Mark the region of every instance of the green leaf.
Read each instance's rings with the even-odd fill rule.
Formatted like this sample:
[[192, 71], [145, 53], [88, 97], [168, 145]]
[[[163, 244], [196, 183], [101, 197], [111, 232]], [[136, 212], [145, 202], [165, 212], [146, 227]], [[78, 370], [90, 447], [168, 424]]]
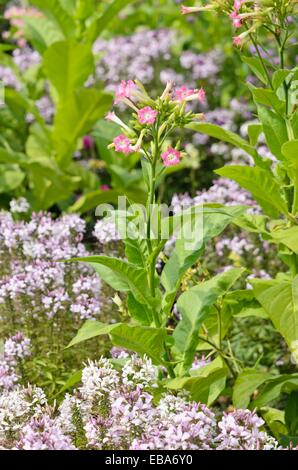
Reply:
[[251, 84], [249, 84], [249, 87], [252, 93], [254, 100], [257, 105], [263, 105], [268, 107], [272, 107], [278, 114], [282, 113], [285, 107], [285, 103], [278, 98], [275, 91], [270, 89], [258, 88], [255, 87]]
[[72, 39], [70, 39], [65, 41], [57, 42], [51, 45], [46, 51], [43, 58], [43, 66], [47, 76], [58, 92], [60, 96], [60, 98], [65, 99], [77, 88], [83, 85], [86, 80], [92, 73], [94, 65], [93, 57], [91, 49], [88, 44], [79, 43]]
[[280, 193], [280, 187], [278, 182], [269, 171], [258, 167], [240, 166], [228, 165], [230, 166], [222, 167], [214, 172], [224, 177], [229, 178], [237, 182], [241, 186], [252, 193], [254, 198], [268, 215], [276, 218], [280, 213], [285, 214], [288, 212], [286, 203]]
[[114, 0], [106, 9], [102, 15], [91, 23], [87, 32], [87, 39], [92, 43], [98, 38], [107, 27], [110, 22], [116, 17], [121, 10], [129, 4], [133, 3], [135, 0]]
[[245, 409], [249, 406], [251, 396], [257, 389], [261, 385], [272, 377], [272, 375], [263, 371], [252, 369], [247, 368], [242, 371], [238, 376], [234, 385], [233, 392], [233, 403], [236, 408], [241, 408]]
[[8, 164], [0, 165], [0, 193], [4, 193], [12, 191], [19, 187], [25, 179], [25, 174], [21, 171], [17, 165]]
[[272, 238], [272, 240], [276, 243], [281, 243], [287, 247], [292, 251], [297, 254], [298, 254], [298, 227], [296, 226], [291, 226], [293, 227], [285, 228], [277, 228], [271, 231], [270, 234]]
[[253, 72], [261, 82], [267, 85], [268, 81], [268, 79], [263, 67], [260, 61], [257, 57], [251, 57], [241, 56], [241, 60], [248, 65]]
[[62, 387], [59, 391], [55, 397], [63, 393], [67, 390], [68, 390], [81, 381], [82, 375], [82, 370], [79, 370], [70, 376]]
[[222, 363], [221, 358], [217, 358], [209, 364], [199, 369], [200, 374], [198, 376], [188, 377], [180, 377], [170, 380], [165, 383], [166, 388], [173, 390], [185, 389], [189, 391], [192, 399], [198, 402], [204, 403], [210, 406], [218, 397], [225, 387], [227, 374], [227, 370]]
[[262, 280], [252, 279], [249, 281], [253, 288], [256, 297], [267, 313], [279, 333], [283, 336], [292, 352], [297, 355], [298, 329], [298, 275], [294, 279], [276, 280]]
[[288, 140], [288, 135], [285, 120], [274, 112], [267, 108], [263, 106], [258, 106], [258, 115], [263, 127], [263, 129], [266, 139], [267, 144], [269, 148], [273, 155], [275, 155], [277, 159], [282, 160], [284, 159], [281, 149], [283, 144]]
[[272, 80], [273, 87], [275, 91], [277, 91], [281, 85], [282, 85], [291, 72], [290, 70], [280, 69], [273, 73]]
[[[195, 245], [194, 249], [189, 249], [187, 241], [182, 237], [185, 232], [183, 223], [182, 225], [182, 232], [179, 236], [174, 250], [170, 258], [167, 262], [163, 270], [161, 277], [161, 281], [165, 290], [163, 305], [164, 312], [168, 314], [173, 304], [177, 292], [184, 274], [198, 259], [201, 255], [207, 242], [214, 237], [219, 235], [230, 223], [244, 211], [244, 208], [235, 206], [221, 209], [203, 208], [198, 206], [193, 208], [193, 212], [189, 213], [195, 217], [195, 222], [197, 225]], [[179, 215], [174, 217], [173, 225], [181, 223]], [[184, 215], [185, 223], [189, 223], [192, 219], [187, 218], [187, 211]], [[195, 228], [193, 224], [192, 231]]]
[[[154, 306], [156, 301], [151, 295], [150, 289], [148, 284], [147, 273], [144, 269], [138, 268], [131, 264], [120, 259], [103, 256], [89, 256], [91, 257], [77, 258], [72, 259], [71, 261], [79, 261], [94, 265], [95, 264], [101, 265], [106, 267], [113, 271], [115, 277], [128, 285], [137, 301], [142, 304]], [[107, 279], [105, 279], [106, 283]]]
[[298, 432], [298, 391], [293, 391], [288, 398], [285, 410], [285, 422], [289, 431], [289, 434], [297, 436]]
[[30, 3], [36, 7], [43, 12], [54, 25], [63, 33], [64, 37], [69, 37], [74, 35], [76, 30], [75, 23], [72, 17], [68, 13], [61, 5], [60, 0], [30, 0]]
[[162, 362], [162, 356], [164, 353], [164, 344], [166, 337], [166, 330], [161, 328], [153, 328], [142, 326], [137, 326], [119, 323], [110, 325], [92, 320], [87, 320], [79, 330], [75, 338], [71, 341], [67, 347], [68, 348], [75, 345], [92, 338], [107, 334], [111, 336], [111, 339], [114, 345], [136, 352], [141, 355], [147, 355], [152, 359], [154, 363], [159, 364]]
[[103, 117], [111, 106], [112, 98], [109, 94], [92, 89], [81, 89], [74, 92], [59, 108], [55, 117], [53, 132], [53, 141], [55, 145], [57, 154], [57, 158], [59, 162], [69, 161], [76, 148], [78, 138], [89, 132], [97, 120]]
[[152, 314], [151, 310], [145, 305], [138, 302], [137, 301], [133, 295], [129, 292], [127, 299], [127, 304], [129, 313], [133, 319], [134, 319], [139, 323], [142, 325], [146, 325], [147, 326], [151, 325], [152, 321], [153, 321]]
[[43, 17], [25, 17], [24, 21], [25, 23], [25, 29], [26, 35], [36, 50], [42, 55], [46, 51], [47, 47], [56, 42], [64, 39], [64, 35], [58, 27], [53, 23], [48, 21], [48, 19]]
[[280, 397], [283, 392], [289, 394], [293, 391], [298, 390], [298, 373], [292, 374], [286, 374], [278, 376], [268, 381], [256, 399], [252, 403], [250, 407], [252, 409], [256, 408], [260, 408], [267, 405], [268, 403], [272, 402]]
[[251, 145], [254, 146], [258, 143], [258, 139], [262, 131], [263, 131], [262, 124], [256, 123], [258, 124], [249, 124], [247, 129], [250, 142]]
[[200, 133], [205, 134], [225, 142], [229, 143], [238, 148], [240, 148], [246, 152], [253, 157], [256, 162], [259, 162], [260, 157], [258, 155], [254, 147], [245, 140], [240, 137], [236, 134], [221, 127], [213, 124], [200, 122], [198, 123], [192, 123], [186, 126], [188, 128]]
[[123, 348], [133, 351], [141, 355], [146, 355], [152, 359], [153, 363], [159, 365], [163, 362], [162, 357], [164, 353], [164, 344], [167, 336], [166, 334], [166, 330], [162, 328], [152, 328], [145, 326], [133, 326], [125, 324], [121, 324], [116, 328], [112, 330], [111, 339], [114, 345]]
[[227, 271], [216, 276], [210, 280], [191, 288], [179, 297], [177, 305], [182, 317], [175, 330], [173, 336], [175, 340], [175, 352], [180, 363], [177, 367], [180, 375], [188, 372], [192, 364], [198, 342], [198, 332], [210, 311], [210, 307], [215, 303], [218, 298], [223, 296], [233, 285], [239, 278], [245, 270], [241, 268], [235, 268]]
[[92, 338], [102, 335], [110, 334], [110, 333], [115, 327], [120, 324], [107, 324], [93, 320], [87, 320], [83, 325], [78, 331], [76, 335], [68, 345], [67, 348], [68, 348]]
[[244, 318], [254, 316], [259, 318], [268, 319], [268, 316], [265, 310], [255, 298], [254, 292], [251, 290], [236, 290], [231, 292], [226, 295], [224, 300], [222, 309], [229, 311], [231, 316], [238, 318]]

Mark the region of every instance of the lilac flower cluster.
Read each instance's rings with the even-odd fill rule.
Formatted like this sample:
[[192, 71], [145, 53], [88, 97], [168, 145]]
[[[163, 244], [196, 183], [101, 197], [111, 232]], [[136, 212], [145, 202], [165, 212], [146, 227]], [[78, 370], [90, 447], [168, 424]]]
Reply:
[[[48, 214], [42, 213], [33, 214], [28, 222], [14, 220], [11, 214], [3, 211], [0, 215], [0, 251], [1, 255], [0, 268], [1, 275], [0, 284], [0, 317], [2, 322], [22, 327], [26, 322], [33, 318], [41, 321], [46, 318], [51, 319], [58, 316], [71, 315], [76, 321], [97, 316], [101, 311], [100, 284], [98, 277], [86, 267], [79, 266], [73, 263], [63, 263], [58, 261], [80, 256], [86, 256], [87, 252], [82, 240], [85, 229], [85, 222], [76, 215], [65, 215], [55, 220]], [[12, 204], [13, 210], [18, 212], [24, 209], [24, 201]]]
[[[4, 390], [0, 395], [0, 445], [2, 449], [15, 449], [32, 450], [115, 449], [148, 450], [153, 449], [180, 450], [269, 450], [280, 449], [276, 440], [267, 434], [264, 429], [264, 421], [253, 412], [246, 410], [235, 410], [218, 417], [205, 405], [193, 402], [185, 395], [174, 396], [170, 393], [164, 393], [157, 404], [154, 398], [154, 391], [158, 386], [158, 370], [146, 356], [142, 359], [136, 355], [130, 356], [122, 351], [117, 351], [117, 359], [102, 358], [94, 362], [90, 361], [83, 369], [81, 386], [71, 394], [67, 394], [58, 408], [49, 407], [43, 391], [36, 387], [23, 387], [17, 386], [12, 390]], [[122, 370], [114, 365], [115, 360], [121, 360]]]
[[18, 382], [20, 378], [19, 370], [19, 366], [23, 360], [31, 356], [31, 343], [30, 339], [26, 337], [20, 332], [14, 335], [7, 339], [4, 343], [4, 351], [2, 356], [0, 359], [0, 389], [10, 390], [14, 388]]
[[[72, 395], [67, 395], [60, 406], [55, 418], [32, 419], [21, 430], [21, 448], [58, 448], [54, 436], [60, 435], [63, 446], [70, 446], [71, 442], [82, 442], [85, 449], [217, 449], [274, 449], [278, 447], [278, 443], [261, 429], [265, 422], [249, 410], [238, 410], [224, 416], [217, 421], [215, 414], [205, 405], [192, 402], [183, 397], [164, 394], [157, 405], [154, 403], [152, 391], [157, 385], [157, 369], [149, 359], [134, 356], [126, 358], [122, 371], [116, 370], [110, 360], [103, 358], [96, 362], [91, 362], [84, 368], [82, 376], [82, 386]], [[45, 447], [40, 447], [42, 441]], [[227, 435], [231, 436], [229, 441]]]
[[175, 36], [173, 31], [166, 29], [157, 29], [157, 30], [137, 32], [130, 36], [116, 37], [106, 41], [101, 39], [97, 40], [93, 50], [96, 55], [99, 55], [99, 60], [96, 69], [96, 78], [105, 82], [108, 89], [115, 91], [120, 81], [134, 77], [144, 84], [152, 82], [155, 77], [155, 68], [154, 63], [162, 61], [169, 61], [171, 57], [170, 50], [174, 40]]

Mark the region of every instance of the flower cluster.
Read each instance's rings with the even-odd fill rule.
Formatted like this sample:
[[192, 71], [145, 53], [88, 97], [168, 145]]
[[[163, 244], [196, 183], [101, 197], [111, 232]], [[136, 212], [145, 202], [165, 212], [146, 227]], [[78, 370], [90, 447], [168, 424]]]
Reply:
[[133, 152], [141, 152], [145, 158], [153, 163], [156, 159], [158, 153], [161, 161], [165, 167], [178, 165], [183, 155], [179, 148], [179, 144], [174, 148], [171, 146], [164, 147], [162, 144], [171, 134], [176, 128], [182, 128], [187, 124], [195, 120], [204, 118], [202, 114], [195, 114], [191, 111], [186, 110], [187, 102], [194, 101], [205, 102], [205, 93], [203, 89], [191, 89], [184, 86], [175, 88], [173, 82], [168, 82], [161, 96], [154, 101], [150, 98], [142, 84], [138, 80], [121, 81], [116, 91], [114, 104], [123, 103], [133, 110], [133, 117], [128, 126], [113, 112], [108, 113], [106, 119], [122, 127], [123, 133], [114, 138], [113, 142], [108, 148], [113, 148], [118, 152], [129, 154]]
[[18, 382], [20, 378], [19, 367], [23, 360], [31, 356], [31, 343], [30, 339], [25, 337], [22, 333], [18, 332], [18, 333], [7, 339], [4, 343], [4, 351], [0, 360], [0, 389], [10, 390], [14, 388]]
[[[49, 214], [41, 213], [32, 214], [28, 222], [14, 220], [11, 214], [7, 212], [0, 212], [0, 251], [1, 255], [0, 270], [1, 274], [0, 287], [0, 316], [2, 324], [11, 325], [14, 332], [17, 325], [21, 329], [34, 318], [36, 322], [56, 318], [55, 323], [59, 330], [59, 323], [58, 318], [62, 319], [66, 316], [72, 316], [72, 321], [95, 317], [99, 315], [101, 310], [100, 281], [97, 276], [86, 267], [79, 266], [73, 263], [64, 263], [59, 261], [79, 256], [86, 256], [87, 252], [82, 240], [85, 229], [85, 222], [76, 215], [66, 215], [54, 220]], [[16, 213], [27, 210], [29, 205], [22, 199], [11, 203], [11, 208]]]
[[15, 40], [20, 48], [26, 47], [27, 42], [25, 38], [24, 27], [24, 18], [29, 17], [34, 18], [38, 18], [42, 17], [41, 12], [32, 7], [11, 6], [5, 10], [4, 17], [5, 19], [9, 20], [11, 27], [11, 31], [6, 31], [2, 33], [3, 39], [10, 39]]
[[82, 374], [82, 385], [72, 395], [67, 394], [57, 410], [50, 409], [41, 390], [34, 388], [17, 388], [11, 392], [5, 391], [0, 396], [0, 441], [2, 448], [15, 448], [27, 450], [96, 449], [132, 449], [136, 450], [159, 449], [203, 450], [208, 449], [278, 449], [278, 443], [263, 430], [264, 421], [253, 412], [246, 410], [235, 410], [217, 419], [215, 415], [206, 405], [193, 402], [184, 397], [165, 393], [157, 404], [152, 391], [157, 387], [157, 369], [148, 358], [131, 357], [124, 354], [121, 359], [124, 363], [122, 370], [113, 366], [113, 361], [105, 358], [86, 364]]
[[289, 21], [289, 17], [297, 12], [297, 2], [285, 0], [281, 0], [277, 2], [273, 0], [261, 0], [257, 1], [251, 0], [212, 0], [207, 5], [190, 7], [182, 6], [181, 10], [182, 14], [191, 14], [206, 11], [215, 11], [220, 14], [224, 13], [229, 17], [235, 30], [245, 26], [245, 31], [234, 37], [233, 41], [235, 45], [240, 46], [254, 33], [261, 27], [265, 26], [269, 28], [274, 27], [281, 28]]

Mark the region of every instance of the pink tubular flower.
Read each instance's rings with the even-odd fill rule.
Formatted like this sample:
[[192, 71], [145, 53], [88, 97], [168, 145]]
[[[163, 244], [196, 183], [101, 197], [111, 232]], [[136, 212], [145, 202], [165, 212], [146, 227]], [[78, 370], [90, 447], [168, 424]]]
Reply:
[[116, 104], [120, 102], [124, 99], [126, 98], [130, 99], [131, 98], [132, 90], [137, 87], [136, 86], [135, 83], [131, 80], [126, 81], [122, 80], [116, 91], [115, 99], [114, 103]]
[[132, 152], [130, 140], [123, 134], [120, 135], [113, 139], [113, 141], [115, 148], [116, 151], [119, 152], [126, 154], [128, 154]]
[[238, 46], [236, 47], [240, 47], [242, 44], [242, 40], [240, 36], [236, 36], [234, 37], [233, 38], [233, 45]]
[[176, 89], [175, 92], [175, 100], [180, 101], [189, 101], [197, 99], [202, 102], [205, 101], [205, 92], [202, 88], [200, 89], [190, 89], [184, 86], [181, 87]]
[[162, 153], [161, 157], [163, 161], [164, 166], [168, 167], [170, 166], [174, 166], [180, 163], [181, 153], [177, 150], [171, 147], [169, 147], [166, 152]]
[[201, 9], [201, 7], [189, 7], [182, 5], [181, 8], [181, 14], [186, 15], [184, 14], [189, 14], [199, 12]]
[[148, 125], [154, 124], [155, 121], [158, 114], [158, 112], [150, 107], [151, 106], [146, 106], [138, 111], [138, 119], [141, 125], [142, 124], [150, 124]]

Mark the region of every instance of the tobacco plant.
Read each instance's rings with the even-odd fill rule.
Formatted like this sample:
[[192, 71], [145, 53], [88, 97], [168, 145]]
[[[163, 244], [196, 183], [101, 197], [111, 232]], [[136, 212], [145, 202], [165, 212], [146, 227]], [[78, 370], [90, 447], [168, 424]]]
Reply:
[[[193, 398], [211, 404], [224, 388], [228, 376], [235, 375], [232, 363], [234, 358], [222, 348], [222, 343], [225, 314], [222, 309], [222, 299], [245, 271], [241, 268], [231, 269], [186, 290], [180, 287], [190, 268], [203, 256], [204, 249], [209, 240], [222, 232], [229, 223], [246, 211], [243, 206], [224, 207], [220, 204], [196, 206], [174, 215], [167, 213], [157, 196], [157, 187], [170, 171], [179, 165], [184, 153], [178, 140], [175, 147], [169, 146], [169, 138], [175, 139], [175, 130], [194, 125], [204, 117], [189, 110], [187, 103], [206, 99], [203, 89], [174, 88], [172, 83], [168, 83], [161, 96], [155, 100], [150, 97], [142, 84], [137, 81], [122, 81], [116, 93], [115, 104], [124, 103], [132, 110], [132, 118], [127, 125], [112, 111], [106, 118], [122, 127], [122, 133], [109, 145], [126, 156], [135, 151], [140, 151], [143, 175], [148, 191], [146, 208], [139, 205], [123, 207], [123, 201], [119, 201], [117, 212], [110, 210], [109, 217], [113, 216], [125, 245], [125, 260], [104, 256], [95, 256], [76, 259], [92, 266], [104, 281], [118, 291], [126, 293], [128, 321], [114, 324], [106, 324], [95, 321], [86, 321], [69, 347], [98, 335], [109, 335], [113, 344], [150, 357], [155, 365], [160, 366], [160, 386], [177, 390], [183, 388], [189, 390]], [[198, 371], [192, 370], [197, 348], [201, 340], [216, 353], [212, 362]], [[175, 247], [169, 259], [165, 259], [162, 272], [156, 270], [157, 261], [166, 242], [174, 236], [176, 240]], [[208, 317], [214, 319], [214, 313], [216, 320], [216, 331], [213, 337], [207, 337], [204, 325]], [[177, 308], [182, 319], [178, 322], [175, 314]], [[198, 334], [202, 331], [203, 338]]]

